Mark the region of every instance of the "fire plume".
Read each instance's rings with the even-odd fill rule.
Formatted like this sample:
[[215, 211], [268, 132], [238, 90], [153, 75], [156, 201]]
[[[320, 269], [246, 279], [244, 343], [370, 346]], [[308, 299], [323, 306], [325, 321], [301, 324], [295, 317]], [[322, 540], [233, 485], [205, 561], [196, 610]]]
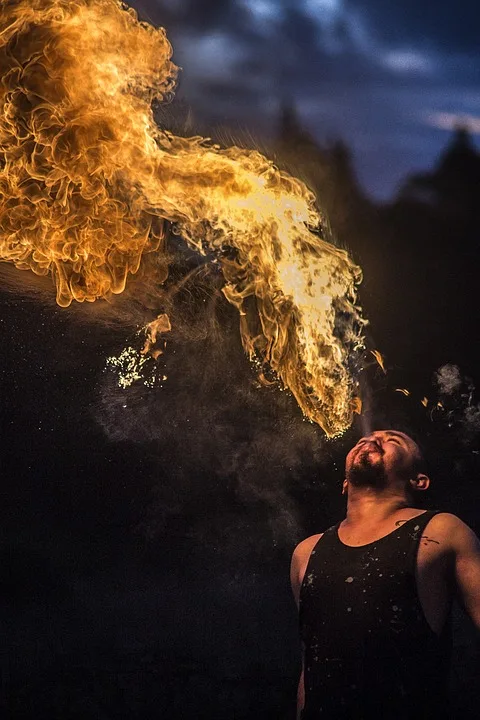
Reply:
[[268, 364], [294, 395], [306, 417], [320, 425], [328, 436], [338, 435], [350, 425], [355, 404], [355, 387], [347, 366], [350, 351], [362, 344], [361, 330], [363, 323], [355, 303], [361, 272], [345, 252], [325, 240], [314, 196], [302, 182], [280, 171], [259, 152], [233, 147], [224, 150], [198, 137], [178, 138], [156, 126], [151, 103], [167, 100], [172, 95], [178, 69], [171, 60], [172, 50], [164, 30], [139, 21], [135, 12], [116, 0], [0, 0], [0, 260], [13, 262], [17, 268], [53, 277], [59, 305], [66, 307], [74, 300], [91, 302], [124, 291], [128, 276], [137, 272], [145, 255], [154, 252], [165, 259], [161, 282], [167, 277], [164, 222], [175, 223], [186, 242], [200, 253], [213, 252], [219, 257], [226, 283], [223, 291], [227, 300], [239, 309], [242, 341], [249, 356]]

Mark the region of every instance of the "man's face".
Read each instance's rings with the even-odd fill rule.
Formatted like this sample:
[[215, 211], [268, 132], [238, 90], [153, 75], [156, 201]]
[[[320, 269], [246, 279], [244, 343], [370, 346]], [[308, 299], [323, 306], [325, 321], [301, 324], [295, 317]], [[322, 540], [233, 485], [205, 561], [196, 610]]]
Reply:
[[373, 432], [368, 436], [360, 439], [348, 454], [346, 460], [346, 479], [353, 485], [357, 487], [369, 487], [382, 489], [397, 481], [406, 482], [412, 474], [412, 468], [415, 460], [420, 454], [418, 447], [414, 441], [405, 434], [394, 430], [383, 430]]

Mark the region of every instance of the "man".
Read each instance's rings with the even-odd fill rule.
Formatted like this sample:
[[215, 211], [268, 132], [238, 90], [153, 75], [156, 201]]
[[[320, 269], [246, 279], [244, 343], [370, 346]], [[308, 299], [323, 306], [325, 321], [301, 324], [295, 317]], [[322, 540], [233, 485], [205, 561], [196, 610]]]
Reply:
[[362, 438], [348, 454], [343, 491], [347, 496], [347, 514], [345, 519], [324, 533], [307, 538], [294, 551], [291, 567], [292, 589], [298, 605], [303, 652], [303, 669], [299, 684], [297, 717], [302, 719], [405, 720], [448, 717], [447, 691], [450, 647], [450, 608], [455, 594], [475, 624], [480, 630], [480, 545], [474, 533], [455, 515], [426, 511], [414, 507], [414, 495], [428, 489], [430, 480], [423, 471], [423, 460], [418, 447], [410, 437], [398, 431], [382, 430]]

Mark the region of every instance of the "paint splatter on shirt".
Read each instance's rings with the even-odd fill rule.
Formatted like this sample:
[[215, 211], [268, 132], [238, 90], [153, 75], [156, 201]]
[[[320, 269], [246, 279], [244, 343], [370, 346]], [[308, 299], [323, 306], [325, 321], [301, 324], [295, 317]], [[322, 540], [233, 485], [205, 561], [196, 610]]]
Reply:
[[451, 642], [448, 623], [441, 638], [432, 631], [424, 615], [418, 596], [415, 577], [417, 551], [423, 532], [435, 512], [426, 512], [406, 522], [384, 538], [359, 547], [345, 546], [338, 537], [338, 524], [326, 531], [311, 554], [300, 594], [300, 631], [305, 650], [305, 706], [302, 719], [355, 720], [410, 720], [434, 717], [438, 720], [448, 717], [446, 693]]

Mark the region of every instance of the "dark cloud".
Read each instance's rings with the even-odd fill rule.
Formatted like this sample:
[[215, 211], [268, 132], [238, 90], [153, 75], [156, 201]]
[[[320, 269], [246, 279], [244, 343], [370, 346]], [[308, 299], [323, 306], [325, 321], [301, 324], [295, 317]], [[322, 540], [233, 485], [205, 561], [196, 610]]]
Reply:
[[210, 31], [229, 24], [237, 10], [235, 0], [139, 0], [131, 3], [145, 19], [161, 21], [168, 25], [171, 29], [177, 27], [190, 28], [199, 31]]
[[463, 53], [471, 51], [474, 55], [479, 53], [478, 30], [480, 18], [480, 8], [477, 0], [464, 0], [460, 2], [420, 0], [348, 0], [346, 4], [350, 9], [360, 10], [364, 14], [376, 35], [389, 45], [400, 44], [411, 44], [415, 46], [432, 47], [442, 53], [450, 51]]
[[182, 66], [180, 94], [193, 106], [200, 130], [212, 124], [241, 127], [271, 138], [277, 126], [278, 108], [286, 98], [296, 103], [302, 120], [320, 141], [340, 135], [353, 149], [359, 175], [368, 191], [387, 199], [409, 172], [433, 165], [448, 139], [446, 131], [428, 119], [443, 114], [466, 115], [474, 119], [480, 116], [480, 56], [476, 35], [480, 11], [476, 2], [466, 0], [462, 3], [385, 0], [231, 0], [222, 3], [216, 0], [136, 0], [136, 7], [153, 20], [164, 24], [174, 45], [176, 62]]

